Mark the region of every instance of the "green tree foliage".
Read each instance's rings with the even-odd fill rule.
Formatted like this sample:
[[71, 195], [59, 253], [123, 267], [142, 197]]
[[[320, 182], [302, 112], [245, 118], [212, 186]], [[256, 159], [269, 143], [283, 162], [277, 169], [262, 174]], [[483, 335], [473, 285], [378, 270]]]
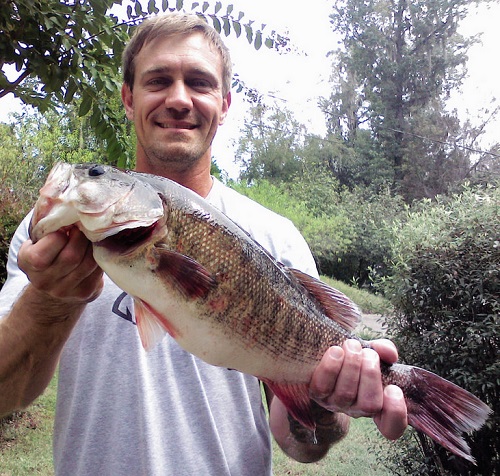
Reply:
[[243, 166], [239, 177], [250, 183], [256, 180], [265, 179], [274, 182], [291, 181], [302, 169], [302, 163], [301, 156], [303, 143], [304, 127], [295, 120], [292, 113], [286, 109], [270, 108], [259, 102], [250, 108], [249, 117], [242, 129], [236, 152], [236, 160]]
[[365, 182], [372, 177], [371, 172], [380, 169], [386, 181], [390, 180], [395, 191], [402, 193], [408, 201], [445, 192], [450, 185], [468, 176], [469, 153], [448, 138], [460, 139], [462, 132], [454, 114], [446, 112], [445, 101], [451, 90], [458, 88], [466, 72], [467, 49], [476, 40], [463, 38], [457, 31], [458, 24], [464, 18], [471, 3], [467, 0], [423, 0], [419, 1], [359, 0], [343, 0], [335, 3], [331, 20], [334, 30], [342, 36], [342, 47], [336, 51], [332, 79], [333, 93], [321, 103], [327, 119], [330, 134], [340, 137], [355, 151], [351, 157], [351, 176], [345, 182], [361, 180]]
[[[127, 37], [127, 25], [119, 22], [116, 16], [107, 14], [108, 9], [116, 3], [122, 3], [112, 0], [95, 0], [87, 2], [62, 2], [54, 0], [17, 0], [7, 2], [0, 11], [0, 30], [2, 34], [0, 45], [0, 98], [10, 92], [27, 104], [33, 105], [42, 112], [53, 109], [58, 105], [71, 103], [76, 95], [81, 98], [79, 115], [91, 114], [97, 134], [107, 141], [109, 154], [116, 157], [124, 154], [124, 148], [116, 124], [119, 120], [114, 116], [107, 103], [107, 99], [117, 91], [119, 84], [116, 80], [123, 46]], [[4, 70], [4, 65], [13, 65], [16, 70], [15, 78], [9, 80]]]
[[[354, 282], [360, 286], [370, 286], [370, 269], [383, 276], [386, 272], [385, 261], [390, 254], [395, 231], [394, 224], [399, 224], [406, 210], [404, 203], [400, 196], [393, 196], [388, 189], [377, 194], [372, 193], [368, 188], [356, 187], [352, 190], [339, 185], [338, 181], [326, 172], [317, 172], [313, 175], [307, 174], [300, 179], [288, 184], [287, 188], [294, 199], [304, 202], [318, 225], [318, 230], [305, 231], [304, 234], [311, 244], [311, 247], [322, 273], [350, 283]], [[337, 220], [331, 225], [341, 230], [321, 229], [321, 223], [327, 223], [333, 216]], [[340, 230], [344, 238], [342, 247], [331, 246]]]
[[[76, 96], [81, 99], [78, 115], [90, 117], [91, 125], [97, 136], [104, 141], [109, 161], [124, 166], [130, 166], [132, 158], [128, 153], [127, 137], [123, 135], [123, 112], [119, 112], [109, 104], [120, 89], [119, 71], [122, 51], [128, 39], [130, 30], [136, 23], [145, 17], [159, 12], [158, 3], [163, 11], [184, 9], [184, 0], [157, 2], [153, 0], [146, 1], [132, 0], [96, 0], [82, 1], [36, 0], [7, 0], [0, 10], [0, 98], [10, 93], [43, 112], [56, 108], [62, 104], [71, 104]], [[244, 38], [258, 50], [263, 45], [269, 48], [287, 49], [288, 39], [274, 31], [264, 34], [265, 26], [256, 27], [253, 21], [244, 21], [244, 13], [235, 11], [231, 4], [223, 12], [221, 2], [217, 1], [212, 9], [208, 2], [195, 2], [191, 4], [191, 10], [211, 22], [218, 31], [227, 36], [231, 34]], [[5, 72], [7, 64], [15, 68], [14, 79]], [[233, 84], [241, 91], [244, 87], [237, 77]], [[118, 16], [119, 11], [124, 12], [125, 20]]]
[[[392, 276], [385, 280], [386, 296], [391, 298], [397, 315], [388, 321], [388, 333], [395, 338], [404, 360], [433, 371], [467, 389], [487, 403], [494, 411], [484, 428], [467, 438], [478, 464], [477, 469], [451, 456], [419, 434], [421, 450], [426, 458], [427, 469], [414, 474], [430, 474], [493, 475], [500, 465], [500, 362], [498, 358], [500, 343], [500, 244], [498, 231], [500, 227], [500, 189], [495, 186], [481, 189], [469, 188], [449, 198], [439, 197], [435, 206], [428, 201], [411, 213], [407, 222], [397, 231], [392, 262]], [[407, 466], [417, 468], [416, 461], [407, 456]], [[400, 466], [403, 455], [399, 454], [392, 462]]]

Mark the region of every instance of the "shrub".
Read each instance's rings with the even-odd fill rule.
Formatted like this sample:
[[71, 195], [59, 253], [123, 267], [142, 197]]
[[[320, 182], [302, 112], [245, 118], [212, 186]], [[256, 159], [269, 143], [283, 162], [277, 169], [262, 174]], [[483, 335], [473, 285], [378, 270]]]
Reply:
[[440, 197], [434, 205], [427, 201], [419, 210], [412, 212], [407, 223], [399, 229], [393, 252], [392, 276], [384, 281], [386, 296], [390, 298], [395, 308], [395, 317], [388, 322], [388, 332], [395, 340], [405, 361], [429, 369], [465, 388], [480, 398], [492, 408], [494, 412], [484, 427], [473, 435], [466, 437], [478, 464], [477, 468], [450, 455], [433, 443], [419, 435], [425, 463], [428, 467], [426, 474], [492, 475], [499, 465], [500, 441], [499, 435], [500, 405], [499, 319], [500, 315], [500, 192], [498, 188], [474, 189], [467, 188], [460, 194], [447, 199]]
[[9, 186], [7, 182], [4, 180], [0, 182], [0, 286], [2, 286], [6, 278], [6, 265], [8, 254], [8, 250], [11, 239], [18, 225], [33, 205], [36, 198], [35, 192], [25, 187], [19, 186], [15, 188]]

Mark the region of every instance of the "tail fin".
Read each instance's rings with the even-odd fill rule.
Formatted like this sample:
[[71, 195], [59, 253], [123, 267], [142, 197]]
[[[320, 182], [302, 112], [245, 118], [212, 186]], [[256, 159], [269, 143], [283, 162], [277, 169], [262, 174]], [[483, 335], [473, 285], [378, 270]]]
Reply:
[[408, 412], [408, 421], [411, 426], [427, 435], [453, 453], [475, 464], [475, 460], [471, 455], [469, 446], [463, 438], [462, 433], [477, 430], [484, 424], [491, 410], [488, 406], [472, 394], [458, 386], [430, 372], [417, 367], [398, 364], [394, 364], [388, 368], [385, 384], [393, 383], [402, 389], [405, 396]]

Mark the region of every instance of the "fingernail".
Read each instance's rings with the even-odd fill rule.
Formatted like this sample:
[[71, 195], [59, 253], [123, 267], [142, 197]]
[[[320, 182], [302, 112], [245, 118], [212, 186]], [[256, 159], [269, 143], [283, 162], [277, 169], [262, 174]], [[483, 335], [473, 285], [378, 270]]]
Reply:
[[389, 385], [385, 388], [385, 392], [387, 396], [391, 398], [400, 399], [404, 398], [404, 395], [402, 391], [399, 386], [393, 385]]
[[341, 360], [343, 357], [343, 351], [340, 347], [336, 346], [329, 348], [329, 356], [334, 360]]
[[359, 341], [351, 339], [350, 339], [346, 341], [346, 345], [348, 350], [354, 353], [358, 353], [361, 352], [362, 347]]

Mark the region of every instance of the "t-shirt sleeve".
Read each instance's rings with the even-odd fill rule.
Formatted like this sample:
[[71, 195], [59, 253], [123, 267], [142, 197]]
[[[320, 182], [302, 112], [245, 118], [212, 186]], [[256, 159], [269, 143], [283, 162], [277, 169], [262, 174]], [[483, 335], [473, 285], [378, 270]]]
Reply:
[[17, 258], [19, 249], [22, 243], [29, 238], [28, 230], [31, 217], [31, 212], [21, 223], [17, 229], [10, 243], [7, 265], [7, 278], [0, 292], [0, 318], [6, 314], [11, 309], [12, 305], [22, 291], [28, 283], [27, 277], [19, 268], [17, 264]]

